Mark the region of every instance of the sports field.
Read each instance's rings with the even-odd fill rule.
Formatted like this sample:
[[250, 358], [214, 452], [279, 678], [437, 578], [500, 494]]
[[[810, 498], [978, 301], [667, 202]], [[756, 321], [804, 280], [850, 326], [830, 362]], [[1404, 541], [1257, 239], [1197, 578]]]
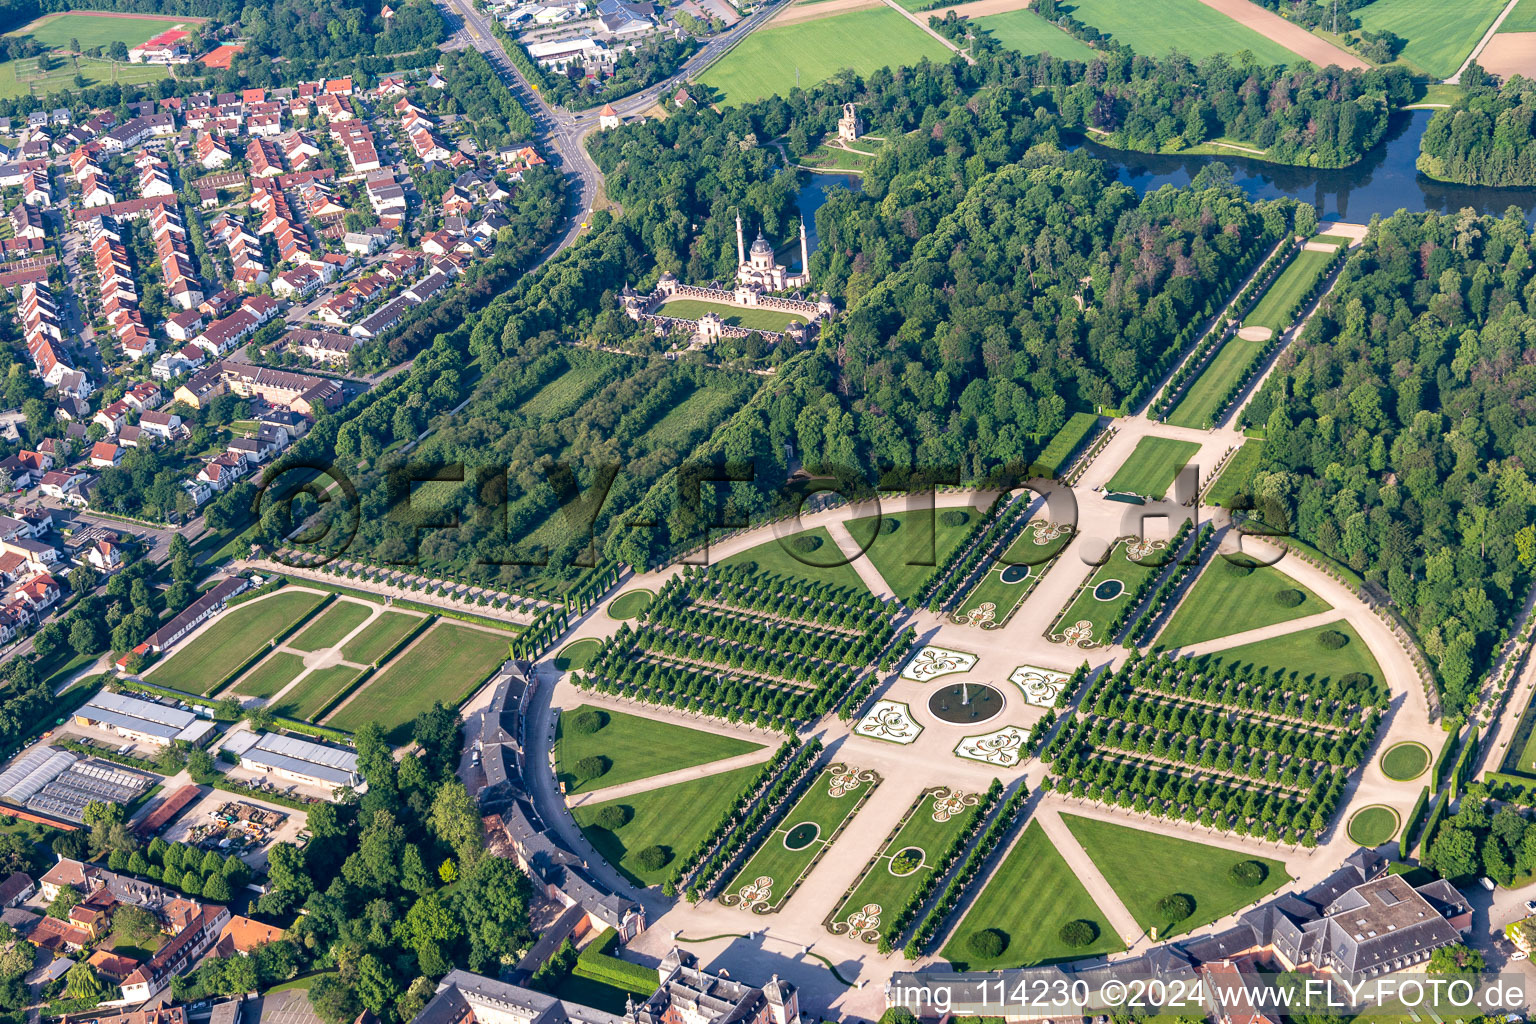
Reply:
[[[725, 559], [721, 564], [730, 565], [753, 562], [764, 572], [792, 579], [801, 579], [816, 583], [827, 583], [860, 591], [867, 589], [856, 571], [846, 561], [840, 549], [824, 527], [814, 527], [781, 540], [774, 539]], [[797, 538], [814, 538], [812, 550], [801, 551], [796, 546]]]
[[[1158, 927], [1158, 940], [1193, 930], [1242, 909], [1292, 881], [1280, 861], [1227, 850], [1107, 822], [1063, 813], [1060, 817], [1141, 927]], [[1157, 906], [1164, 897], [1177, 893], [1191, 897], [1195, 911], [1182, 921], [1170, 923]], [[1230, 873], [1234, 865], [1253, 860], [1265, 868], [1264, 878], [1257, 885], [1245, 886], [1234, 880]]]
[[400, 744], [406, 740], [412, 719], [439, 701], [455, 707], [486, 679], [494, 669], [507, 659], [510, 636], [441, 620], [392, 661], [325, 724], [353, 732], [366, 722], [374, 721], [384, 728], [391, 743]]
[[360, 602], [343, 599], [337, 599], [301, 631], [288, 641], [288, 646], [301, 651], [312, 652], [332, 647], [345, 636], [364, 622], [372, 612], [373, 606]]
[[156, 64], [130, 64], [85, 57], [65, 57], [57, 55], [47, 58], [51, 66], [47, 71], [39, 70], [42, 58], [36, 57], [0, 62], [0, 99], [10, 99], [31, 95], [40, 97], [62, 92], [71, 92], [80, 88], [74, 80], [77, 73], [84, 78], [86, 88], [113, 83], [124, 85], [152, 82], [165, 78], [169, 73], [165, 66]]
[[[940, 955], [964, 970], [982, 971], [1026, 966], [1120, 951], [1125, 947], [1108, 923], [1104, 915], [1037, 821], [1031, 822], [976, 899]], [[1006, 940], [1001, 955], [990, 959], [978, 957], [971, 947], [972, 936], [985, 929], [1000, 931]], [[1075, 919], [1087, 922], [1097, 934], [1088, 946], [1070, 947], [1058, 937], [1062, 926]]]
[[395, 611], [385, 611], [361, 632], [346, 643], [342, 648], [342, 656], [345, 660], [360, 664], [371, 664], [386, 653], [423, 621], [423, 616]]
[[1182, 647], [1326, 611], [1331, 606], [1275, 568], [1237, 564], [1219, 555], [1207, 565], [1157, 640], [1158, 647]]
[[1143, 5], [1126, 3], [1122, 0], [1078, 0], [1067, 11], [1076, 19], [1111, 35], [1140, 54], [1160, 56], [1176, 50], [1197, 61], [1216, 53], [1235, 54], [1243, 50], [1250, 50], [1259, 62], [1267, 64], [1296, 64], [1301, 59], [1298, 55], [1197, 0], [1159, 0], [1155, 17]]
[[965, 522], [951, 525], [942, 521], [950, 509], [902, 513], [852, 520], [847, 525], [849, 532], [895, 595], [904, 602], [910, 603], [937, 567], [942, 564], [961, 542], [981, 513], [974, 508], [965, 507]]
[[358, 669], [345, 665], [338, 665], [313, 671], [278, 700], [268, 705], [274, 714], [299, 721], [312, 722], [335, 702], [352, 684], [361, 673]]
[[325, 594], [290, 589], [237, 606], [224, 614], [169, 658], [146, 673], [146, 679], [154, 684], [199, 694], [208, 693], [231, 671], [251, 658], [277, 637], [305, 618], [324, 600]]
[[[1093, 573], [1088, 582], [1051, 626], [1047, 634], [1051, 639], [1085, 648], [1101, 647], [1114, 641], [1108, 629], [1125, 609], [1145, 580], [1164, 571], [1166, 565], [1143, 564], [1130, 559], [1128, 543], [1121, 539], [1114, 545], [1106, 562]], [[1171, 557], [1164, 547], [1144, 556], [1149, 563]]]
[[1101, 55], [1081, 41], [1058, 28], [1028, 9], [975, 18], [974, 24], [976, 28], [990, 31], [1001, 44], [1027, 55], [1047, 53], [1062, 59], [1089, 61]]
[[1312, 250], [1302, 250], [1287, 266], [1267, 290], [1244, 321], [1244, 326], [1266, 327], [1279, 332], [1291, 326], [1303, 297], [1333, 258], [1334, 253]]
[[862, 878], [852, 892], [829, 917], [826, 923], [835, 934], [858, 933], [868, 942], [877, 941], [880, 925], [861, 929], [860, 920], [867, 921], [872, 915], [882, 918], [899, 911], [920, 888], [933, 867], [935, 861], [962, 830], [979, 798], [977, 794], [954, 794], [947, 788], [940, 787], [922, 794], [908, 812], [900, 828], [868, 865]]
[[248, 697], [270, 697], [296, 678], [303, 669], [303, 659], [298, 655], [278, 650], [244, 675], [234, 688], [236, 695]]
[[128, 15], [100, 12], [64, 12], [44, 16], [7, 35], [30, 37], [47, 49], [66, 49], [74, 39], [82, 50], [99, 46], [105, 47], [117, 40], [131, 48], [165, 31], [178, 27], [189, 30], [205, 19], [143, 15]]
[[1051, 562], [1071, 540], [1073, 533], [1069, 526], [1040, 519], [1025, 525], [1023, 531], [976, 585], [955, 613], [955, 618], [974, 622], [979, 625], [986, 622], [1004, 623], [1048, 568]]
[[1152, 499], [1161, 499], [1166, 495], [1179, 473], [1200, 448], [1198, 443], [1159, 437], [1144, 437], [1136, 446], [1105, 486], [1108, 492], [1126, 492]]
[[708, 313], [714, 313], [720, 316], [726, 324], [752, 330], [782, 332], [792, 323], [806, 323], [808, 318], [798, 314], [769, 309], [748, 309], [694, 299], [675, 299], [667, 302], [657, 311], [659, 315], [696, 320]]
[[[1376, 0], [1356, 12], [1365, 30], [1394, 32], [1408, 41], [1398, 58], [1442, 80], [1454, 74], [1505, 5], [1506, 0], [1462, 0], [1449, 4], [1442, 0]], [[1502, 28], [1508, 28], [1508, 22], [1522, 13], [1518, 9]]]
[[701, 77], [701, 84], [721, 92], [726, 103], [742, 103], [777, 95], [787, 95], [795, 86], [810, 87], [849, 67], [863, 77], [880, 68], [913, 65], [923, 58], [945, 63], [953, 52], [894, 10], [880, 8], [760, 30], [747, 37]]
[[765, 914], [777, 910], [820, 857], [826, 848], [878, 784], [879, 776], [837, 763], [822, 771], [764, 840], [736, 877], [723, 887], [721, 901], [729, 906], [738, 906]]
[[[1299, 678], [1313, 677], [1318, 680], [1334, 680], [1355, 672], [1367, 674], [1379, 687], [1385, 682], [1381, 669], [1354, 628], [1343, 620], [1236, 647], [1221, 650], [1196, 658], [1196, 668], [1209, 669], [1219, 664], [1234, 665], [1248, 664], [1271, 670], [1282, 669], [1287, 677], [1294, 674]], [[1326, 631], [1336, 631], [1345, 635], [1349, 642], [1340, 649], [1327, 649], [1318, 639]]]
[[[555, 748], [557, 777], [565, 786], [565, 793], [572, 794], [638, 780], [743, 754], [761, 748], [760, 744], [629, 714], [582, 705], [560, 715]], [[573, 771], [576, 763], [589, 756], [599, 756], [607, 760], [608, 770], [596, 778], [583, 780]], [[582, 733], [571, 726], [572, 720], [594, 720], [601, 724], [594, 732]]]

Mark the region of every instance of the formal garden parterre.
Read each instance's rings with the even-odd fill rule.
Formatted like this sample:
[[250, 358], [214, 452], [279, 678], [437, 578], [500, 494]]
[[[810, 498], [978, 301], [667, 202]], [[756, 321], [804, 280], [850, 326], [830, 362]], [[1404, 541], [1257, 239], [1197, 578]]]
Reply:
[[1048, 640], [1085, 649], [1104, 646], [1113, 642], [1146, 595], [1180, 555], [1190, 529], [1190, 520], [1185, 520], [1169, 541], [1145, 540], [1134, 537], [1119, 537], [1111, 547], [1104, 562], [1084, 581], [1046, 632]]

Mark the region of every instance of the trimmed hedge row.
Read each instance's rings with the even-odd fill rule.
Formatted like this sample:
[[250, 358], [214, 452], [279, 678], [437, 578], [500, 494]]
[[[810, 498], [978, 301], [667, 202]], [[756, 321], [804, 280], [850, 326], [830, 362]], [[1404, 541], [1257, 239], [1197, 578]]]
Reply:
[[608, 951], [616, 943], [617, 935], [610, 927], [597, 939], [579, 953], [573, 973], [591, 980], [610, 984], [627, 991], [653, 992], [657, 984], [655, 971], [611, 955]]
[[1406, 820], [1399, 842], [1399, 861], [1406, 861], [1410, 854], [1417, 836], [1418, 826], [1422, 824], [1430, 794], [1430, 790], [1427, 785], [1423, 787]]
[[785, 741], [764, 765], [748, 786], [744, 788], [730, 807], [724, 811], [709, 832], [690, 852], [679, 859], [670, 878], [664, 886], [664, 893], [669, 896], [675, 893], [679, 885], [685, 883], [695, 867], [701, 863], [709, 852], [734, 824], [743, 810], [769, 782], [775, 773], [788, 762], [798, 749], [792, 742]]
[[1146, 635], [1183, 580], [1198, 564], [1203, 551], [1214, 539], [1214, 526], [1208, 522], [1203, 524], [1187, 559], [1176, 559], [1173, 571], [1164, 578], [1129, 633], [1128, 639], [1131, 644], [1139, 644]]
[[1433, 772], [1430, 782], [1432, 795], [1438, 795], [1442, 783], [1445, 778], [1447, 768], [1451, 763], [1460, 739], [1460, 731], [1453, 731], [1447, 735], [1446, 740], [1435, 760]]
[[[963, 584], [973, 583], [985, 578], [985, 573], [980, 578], [974, 575], [986, 555], [994, 551], [1001, 554], [1006, 548], [1012, 526], [1029, 507], [1029, 497], [1022, 497], [1009, 503], [992, 520], [980, 538], [965, 551], [950, 573], [928, 601], [929, 611], [939, 611], [955, 597]], [[1005, 495], [998, 498], [993, 507], [1007, 499]], [[964, 592], [968, 593], [972, 587], [967, 586]]]

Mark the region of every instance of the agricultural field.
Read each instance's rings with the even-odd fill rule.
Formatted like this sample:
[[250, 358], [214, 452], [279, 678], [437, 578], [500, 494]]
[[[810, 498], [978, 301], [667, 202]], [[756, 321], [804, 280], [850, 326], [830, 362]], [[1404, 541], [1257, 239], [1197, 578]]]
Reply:
[[1178, 648], [1326, 611], [1331, 607], [1310, 591], [1273, 567], [1255, 565], [1218, 556], [1206, 566], [1157, 640], [1158, 648]]
[[[411, 721], [438, 701], [454, 706], [466, 698], [508, 657], [509, 635], [440, 620], [367, 682], [365, 686], [324, 723], [350, 732], [373, 720], [383, 727], [391, 743], [398, 745], [407, 738]], [[423, 685], [428, 680], [440, 681], [439, 685]]]
[[190, 30], [204, 19], [196, 18], [129, 15], [106, 12], [76, 12], [72, 11], [42, 16], [20, 29], [5, 34], [16, 37], [29, 37], [48, 49], [66, 49], [72, 39], [77, 41], [82, 49], [108, 46], [115, 41], [121, 41], [131, 48], [165, 31], [175, 28]]
[[862, 590], [867, 589], [856, 571], [847, 563], [841, 551], [825, 527], [814, 527], [780, 540], [774, 539], [725, 559], [719, 564], [728, 565], [755, 564], [759, 571], [771, 575]]
[[[1346, 621], [1341, 621], [1211, 653], [1195, 659], [1202, 669], [1212, 669], [1218, 664], [1229, 667], [1247, 665], [1274, 670], [1281, 670], [1300, 679], [1330, 680], [1361, 672], [1378, 684], [1384, 681], [1380, 667], [1359, 635]], [[1337, 633], [1345, 636], [1346, 642], [1341, 648], [1329, 649], [1322, 638], [1324, 633]]]
[[344, 660], [360, 664], [371, 664], [387, 653], [422, 622], [424, 616], [392, 610], [383, 613], [342, 647], [341, 654]]
[[792, 323], [806, 323], [808, 318], [800, 314], [770, 309], [750, 309], [687, 298], [668, 300], [657, 313], [661, 315], [692, 320], [697, 320], [709, 313], [719, 315], [727, 325], [753, 330], [782, 332]]
[[899, 912], [922, 887], [937, 860], [955, 838], [963, 832], [981, 795], [960, 793], [942, 786], [924, 792], [910, 808], [898, 829], [866, 867], [861, 879], [850, 893], [829, 916], [825, 923], [832, 934], [848, 934], [872, 943], [879, 937], [879, 924], [867, 925], [863, 922], [873, 915], [881, 919]]
[[1516, 7], [1504, 21], [1500, 24], [1499, 33], [1529, 32], [1536, 31], [1536, 0], [1520, 0]]
[[374, 606], [361, 602], [338, 598], [300, 632], [288, 641], [288, 646], [300, 651], [314, 652], [335, 646], [341, 639], [364, 622], [372, 612]]
[[1216, 481], [1210, 488], [1203, 500], [1204, 504], [1228, 508], [1238, 494], [1247, 494], [1254, 476], [1261, 462], [1263, 441], [1249, 438], [1230, 459]]
[[[1454, 75], [1503, 7], [1507, 0], [1470, 0], [1449, 4], [1436, 0], [1377, 0], [1357, 11], [1364, 30], [1393, 32], [1408, 41], [1397, 59], [1440, 80]], [[1520, 16], [1518, 8], [1512, 18]]]
[[[1105, 563], [1099, 567], [1047, 631], [1048, 639], [1084, 647], [1099, 647], [1114, 641], [1109, 628], [1124, 615], [1129, 615], [1129, 607], [1145, 581], [1163, 572], [1166, 567], [1167, 548], [1147, 552], [1144, 556], [1149, 565], [1131, 559], [1132, 542], [1122, 539], [1114, 545]], [[1149, 564], [1160, 560], [1165, 564]]]
[[[982, 971], [1029, 966], [1120, 951], [1125, 947], [1101, 911], [1038, 822], [1031, 822], [981, 891], [940, 955], [963, 970]], [[1094, 937], [1087, 946], [1070, 946], [1061, 938], [1061, 928], [1073, 920], [1087, 923]], [[975, 950], [976, 935], [985, 930], [996, 930], [1004, 941], [1001, 953], [993, 957], [979, 956]]]
[[[583, 705], [561, 714], [557, 727], [555, 750], [557, 776], [568, 795], [643, 779], [760, 750], [763, 745], [736, 738], [688, 728], [648, 718]], [[587, 758], [597, 758], [606, 766], [600, 775], [585, 778], [578, 766]]]
[[1046, 475], [1057, 476], [1066, 468], [1071, 458], [1090, 435], [1100, 419], [1097, 415], [1085, 412], [1075, 412], [1040, 453], [1036, 461]]
[[880, 68], [909, 66], [925, 58], [942, 63], [952, 55], [949, 49], [895, 11], [883, 8], [852, 12], [795, 24], [761, 29], [751, 34], [701, 76], [701, 84], [721, 93], [725, 104], [743, 103], [776, 95], [787, 95], [797, 84], [805, 88], [850, 68], [863, 77]]
[[[1120, 898], [1125, 907], [1143, 928], [1157, 927], [1159, 940], [1194, 930], [1244, 908], [1292, 881], [1282, 862], [1075, 815], [1062, 814], [1063, 821]], [[1181, 892], [1194, 902], [1191, 916], [1171, 923], [1159, 905], [1165, 896]], [[1241, 864], [1258, 864], [1262, 870], [1247, 869], [1234, 879], [1234, 868]]]
[[1027, 55], [1047, 53], [1062, 59], [1087, 61], [1095, 59], [1099, 52], [1048, 22], [1027, 8], [1015, 11], [976, 18], [973, 23], [975, 28], [990, 31], [1001, 44]]
[[[934, 572], [962, 542], [982, 512], [972, 507], [900, 513], [856, 519], [846, 523], [849, 532], [896, 597], [909, 605]], [[965, 517], [957, 521], [957, 512]]]
[[189, 642], [185, 643], [166, 660], [146, 672], [146, 680], [160, 686], [201, 694], [209, 693], [233, 669], [249, 660], [274, 640], [308, 617], [328, 596], [309, 591], [287, 590], [235, 606], [220, 616]]
[[246, 673], [234, 687], [235, 696], [269, 698], [278, 692], [303, 671], [303, 658], [298, 655], [284, 651], [277, 651]]
[[1162, 56], [1176, 50], [1197, 62], [1215, 53], [1235, 54], [1244, 50], [1251, 51], [1261, 64], [1297, 64], [1301, 59], [1298, 55], [1197, 0], [1161, 0], [1156, 17], [1149, 17], [1143, 7], [1118, 0], [1077, 0], [1070, 12], [1076, 19], [1111, 35], [1140, 54]]
[[764, 914], [778, 910], [878, 785], [878, 774], [837, 763], [820, 772], [738, 873], [722, 890], [721, 903]]
[[[693, 849], [759, 773], [761, 766], [749, 765], [728, 772], [623, 797], [603, 803], [581, 805], [572, 810], [573, 817], [593, 847], [631, 881], [640, 886], [658, 885], [672, 875], [672, 861]], [[597, 824], [605, 806], [619, 806], [626, 810], [626, 823], [611, 830]], [[663, 856], [661, 865], [652, 869], [643, 865], [641, 852], [659, 846]]]
[[1004, 624], [1073, 537], [1071, 526], [1037, 519], [1026, 525], [1020, 534], [973, 588], [952, 617], [957, 621]]
[[114, 83], [122, 85], [144, 84], [168, 77], [169, 71], [165, 66], [157, 64], [131, 64], [86, 57], [69, 57], [54, 55], [47, 58], [48, 70], [41, 70], [42, 57], [24, 58], [0, 63], [0, 99], [13, 99], [25, 96], [40, 96], [76, 90], [75, 75], [84, 78], [85, 88]]
[[314, 670], [279, 699], [268, 704], [269, 708], [274, 714], [298, 721], [313, 722], [349, 688], [362, 672], [358, 668], [346, 665], [337, 665]]
[[1201, 448], [1197, 443], [1153, 436], [1141, 440], [1105, 486], [1106, 491], [1133, 494], [1154, 500], [1164, 498], [1181, 470]]
[[1304, 250], [1296, 255], [1265, 292], [1244, 321], [1244, 327], [1266, 327], [1278, 333], [1291, 326], [1304, 296], [1334, 257], [1333, 253], [1314, 250]]
[[557, 419], [566, 415], [580, 404], [611, 375], [613, 368], [599, 365], [585, 365], [568, 369], [527, 398], [521, 405], [519, 411], [532, 419]]

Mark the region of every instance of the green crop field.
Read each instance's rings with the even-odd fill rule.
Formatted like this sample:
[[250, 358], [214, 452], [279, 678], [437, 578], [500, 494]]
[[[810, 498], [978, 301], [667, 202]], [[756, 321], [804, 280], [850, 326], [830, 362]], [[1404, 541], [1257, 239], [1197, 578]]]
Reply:
[[71, 40], [77, 40], [81, 49], [108, 46], [119, 39], [131, 48], [167, 30], [179, 27], [189, 31], [204, 19], [196, 18], [149, 16], [124, 16], [120, 14], [89, 12], [67, 12], [42, 17], [7, 35], [30, 37], [47, 49], [63, 49], [69, 46]]
[[303, 657], [284, 651], [277, 651], [245, 674], [234, 687], [235, 694], [247, 697], [270, 697], [292, 681], [303, 669]]
[[1449, 4], [1441, 0], [1376, 0], [1359, 10], [1357, 16], [1365, 30], [1392, 32], [1408, 40], [1398, 59], [1441, 79], [1452, 77], [1505, 5], [1506, 0], [1463, 0]]
[[[776, 911], [811, 868], [834, 837], [878, 784], [879, 777], [867, 772], [855, 788], [846, 786], [846, 780], [860, 772], [842, 765], [832, 765], [818, 775], [738, 873], [722, 890], [722, 902], [763, 913]], [[759, 879], [770, 880], [765, 888]], [[834, 786], [834, 777], [842, 780]]]
[[[658, 885], [671, 876], [676, 858], [690, 852], [709, 832], [717, 821], [761, 770], [760, 766], [750, 765], [723, 773], [619, 798], [603, 803], [579, 805], [571, 813], [596, 851], [639, 886]], [[611, 831], [595, 824], [604, 806], [622, 806], [628, 810], [628, 822]], [[638, 853], [653, 846], [662, 848], [667, 861], [653, 870], [640, 864]]]
[[854, 12], [786, 26], [761, 29], [747, 37], [701, 76], [701, 84], [721, 92], [726, 103], [741, 103], [789, 93], [795, 86], [810, 87], [849, 67], [863, 77], [883, 67], [895, 68], [915, 64], [924, 58], [943, 64], [953, 52], [895, 11], [883, 8]]
[[[1274, 567], [1261, 566], [1246, 572], [1225, 557], [1218, 556], [1209, 563], [1179, 606], [1172, 619], [1156, 640], [1159, 648], [1182, 647], [1326, 611], [1331, 606]], [[1299, 604], [1287, 606], [1279, 595], [1288, 594], [1301, 596]]]
[[[1115, 640], [1107, 631], [1146, 578], [1162, 573], [1167, 565], [1142, 564], [1129, 558], [1127, 543], [1119, 540], [1113, 547], [1106, 562], [1093, 573], [1088, 582], [1051, 626], [1048, 633], [1051, 638], [1065, 638], [1067, 629], [1081, 629], [1081, 623], [1089, 623], [1091, 630], [1067, 642], [1082, 646], [1101, 647]], [[1172, 557], [1165, 549], [1148, 556], [1148, 562]]]
[[[848, 923], [849, 917], [861, 913], [866, 906], [879, 906], [882, 917], [897, 912], [923, 884], [935, 860], [960, 833], [971, 811], [971, 806], [939, 808], [939, 801], [949, 799], [951, 791], [941, 787], [924, 792], [908, 811], [899, 830], [881, 849], [867, 867], [864, 875], [854, 889], [829, 916], [827, 925], [840, 925], [837, 935]], [[905, 851], [917, 851], [922, 858], [905, 868], [896, 860]], [[965, 798], [974, 802], [978, 795], [972, 794]]]
[[[984, 605], [992, 605], [990, 622], [1004, 622], [1031, 589], [1031, 581], [1038, 580], [1049, 567], [1050, 563], [1073, 538], [1070, 528], [1056, 538], [1037, 543], [1035, 527], [1027, 524], [1022, 532], [970, 592], [955, 614], [957, 621], [978, 613], [985, 615]], [[1054, 528], [1054, 524], [1039, 520], [1046, 523], [1046, 528]]]
[[270, 708], [274, 714], [300, 721], [313, 723], [318, 715], [348, 689], [361, 673], [358, 669], [345, 665], [338, 665], [313, 671], [277, 701], [271, 704]]
[[1106, 485], [1106, 490], [1112, 492], [1127, 492], [1151, 499], [1160, 499], [1164, 497], [1180, 471], [1201, 448], [1197, 443], [1152, 436], [1142, 439]]
[[652, 450], [669, 448], [679, 452], [685, 452], [691, 449], [703, 424], [714, 423], [731, 411], [734, 400], [728, 392], [711, 388], [699, 388], [686, 399], [675, 404], [646, 430], [642, 440]]
[[[634, 781], [743, 754], [762, 748], [760, 744], [637, 716], [582, 705], [560, 715], [555, 747], [557, 777], [565, 786], [565, 793], [573, 794]], [[600, 756], [608, 760], [608, 771], [595, 778], [583, 781], [574, 772], [574, 764], [588, 756]], [[566, 727], [572, 717], [586, 710], [596, 711], [603, 724], [594, 733], [582, 734]]]
[[508, 656], [509, 634], [495, 633], [441, 620], [368, 681], [367, 685], [325, 723], [353, 733], [366, 722], [375, 721], [383, 728], [396, 746], [408, 738], [410, 724], [417, 715], [439, 701], [455, 707], [472, 693]]
[[1234, 54], [1247, 49], [1263, 64], [1295, 64], [1302, 60], [1298, 55], [1197, 0], [1159, 0], [1156, 15], [1151, 17], [1143, 6], [1118, 0], [1076, 0], [1075, 5], [1062, 8], [1078, 20], [1108, 33], [1140, 54], [1161, 56], [1175, 50], [1197, 61], [1216, 53]]
[[1499, 28], [1499, 33], [1536, 31], [1536, 0], [1520, 0], [1517, 6], [1501, 24]]
[[1259, 360], [1264, 348], [1264, 342], [1247, 340], [1234, 336], [1222, 343], [1221, 348], [1192, 383], [1166, 418], [1172, 425], [1201, 429], [1213, 426], [1215, 417], [1223, 411], [1220, 405], [1228, 395], [1233, 381], [1246, 379]]
[[[1157, 926], [1159, 940], [1196, 929], [1243, 908], [1286, 885], [1291, 880], [1282, 862], [1065, 813], [1060, 817], [1132, 915], [1145, 930]], [[1176, 893], [1191, 897], [1195, 906], [1191, 916], [1170, 926], [1158, 908], [1159, 900]], [[1229, 873], [1234, 865], [1246, 861], [1257, 861], [1268, 870], [1260, 884], [1247, 887], [1233, 880]]]
[[[1379, 685], [1386, 682], [1379, 666], [1354, 628], [1344, 620], [1236, 647], [1221, 650], [1195, 658], [1196, 667], [1209, 670], [1221, 664], [1232, 666], [1245, 664], [1273, 670], [1282, 669], [1288, 675], [1295, 673], [1301, 678], [1312, 676], [1319, 680], [1336, 679], [1354, 672], [1366, 673]], [[1317, 640], [1324, 631], [1337, 631], [1348, 637], [1348, 643], [1340, 649], [1327, 649]]]
[[545, 419], [558, 419], [568, 414], [586, 400], [602, 381], [610, 375], [610, 368], [602, 365], [586, 365], [568, 369], [535, 392], [519, 406], [519, 411], [525, 415]]
[[726, 324], [752, 330], [782, 332], [792, 323], [807, 323], [809, 318], [800, 314], [770, 309], [750, 309], [693, 299], [673, 299], [666, 302], [659, 311], [659, 315], [696, 320], [708, 313], [714, 313], [720, 316]]
[[1386, 805], [1371, 805], [1358, 810], [1350, 817], [1347, 827], [1347, 833], [1351, 841], [1366, 848], [1374, 848], [1395, 838], [1400, 824], [1400, 819], [1396, 811]]
[[1203, 503], [1209, 505], [1227, 507], [1238, 493], [1246, 494], [1261, 461], [1263, 441], [1249, 438], [1227, 463], [1220, 476], [1207, 493]]
[[[846, 562], [841, 550], [824, 527], [815, 527], [781, 540], [774, 539], [725, 559], [721, 564], [730, 565], [752, 562], [763, 572], [791, 579], [801, 579], [816, 583], [828, 583], [861, 591], [867, 589], [856, 571]], [[817, 542], [813, 550], [805, 552], [798, 551], [793, 545], [799, 536], [814, 537]]]
[[86, 88], [113, 83], [125, 85], [157, 81], [168, 76], [168, 68], [158, 64], [131, 64], [85, 57], [63, 57], [55, 55], [48, 59], [52, 66], [46, 71], [40, 70], [39, 63], [43, 58], [36, 57], [0, 62], [0, 99], [12, 99], [28, 95], [41, 97], [62, 92], [73, 92], [79, 88], [74, 80], [77, 73], [84, 79]]
[[371, 664], [387, 652], [421, 623], [423, 616], [397, 611], [385, 611], [363, 630], [344, 645], [341, 652], [343, 659], [358, 664]]
[[288, 642], [288, 646], [301, 651], [311, 652], [333, 647], [345, 636], [364, 622], [373, 611], [373, 605], [339, 598], [323, 611], [319, 616]]
[[1022, 10], [981, 17], [974, 20], [973, 27], [990, 31], [1001, 44], [1027, 55], [1047, 53], [1062, 59], [1091, 61], [1101, 54], [1028, 9]]
[[1333, 258], [1333, 253], [1304, 249], [1291, 261], [1267, 290], [1244, 321], [1244, 326], [1262, 326], [1279, 332], [1291, 326], [1303, 297]]
[[1396, 781], [1410, 781], [1417, 778], [1427, 770], [1432, 760], [1432, 756], [1428, 748], [1420, 743], [1412, 741], [1404, 741], [1395, 744], [1384, 753], [1380, 759], [1380, 764], [1383, 772], [1387, 777]]
[[846, 524], [849, 532], [895, 595], [904, 602], [910, 603], [937, 566], [942, 564], [960, 543], [982, 513], [974, 508], [964, 507], [966, 520], [956, 525], [948, 525], [941, 520], [950, 509], [901, 513], [852, 520]]
[[1036, 460], [1047, 474], [1052, 476], [1059, 475], [1099, 421], [1098, 415], [1085, 412], [1075, 412], [1040, 453]]
[[[1030, 822], [969, 909], [940, 955], [962, 970], [982, 971], [1029, 966], [1120, 951], [1126, 947], [1110, 927], [1104, 915], [1038, 822]], [[992, 959], [979, 958], [970, 947], [971, 937], [986, 928], [1000, 931], [1007, 940], [1001, 955]], [[1087, 921], [1096, 931], [1095, 940], [1085, 947], [1070, 947], [1058, 937], [1062, 926], [1073, 920]]]
[[305, 618], [324, 600], [326, 595], [305, 591], [284, 591], [237, 606], [226, 613], [200, 634], [146, 674], [146, 679], [154, 684], [199, 694], [207, 693], [230, 671], [262, 650], [274, 639]]

